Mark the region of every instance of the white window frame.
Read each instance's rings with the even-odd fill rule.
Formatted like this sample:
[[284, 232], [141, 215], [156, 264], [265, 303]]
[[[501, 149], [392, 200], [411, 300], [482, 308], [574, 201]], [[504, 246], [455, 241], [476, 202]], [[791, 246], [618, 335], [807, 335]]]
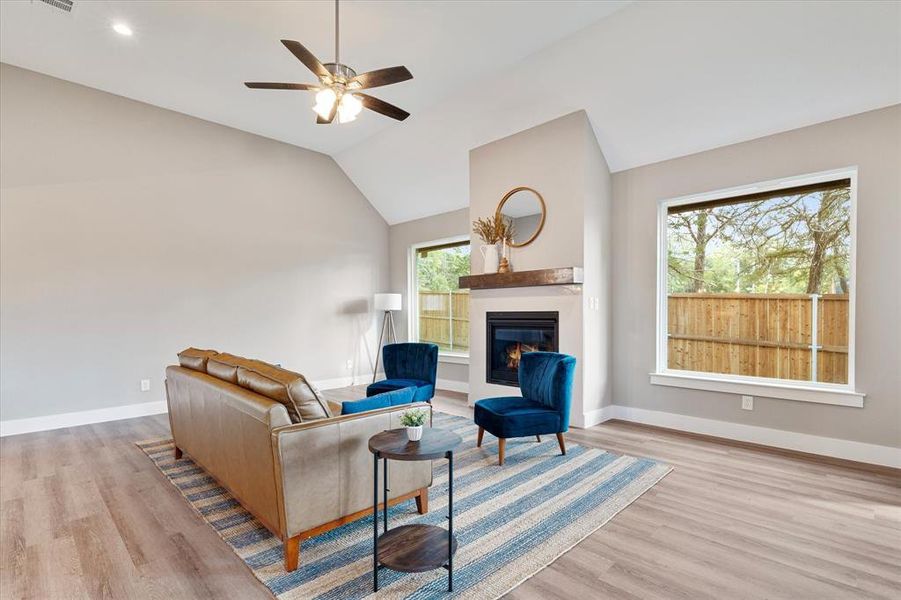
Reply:
[[[855, 337], [857, 210], [857, 166], [797, 176], [658, 201], [657, 278], [657, 318], [656, 371], [650, 374], [651, 384], [659, 385], [845, 406], [862, 407], [865, 394], [855, 390]], [[850, 179], [850, 262], [848, 384], [839, 384], [668, 369], [667, 357], [667, 290], [668, 272], [667, 249], [668, 207], [710, 201], [837, 180]]]
[[[471, 237], [467, 234], [463, 234], [414, 244], [408, 250], [407, 285], [409, 302], [408, 321], [408, 341], [417, 341], [419, 337], [418, 275], [417, 264], [417, 253], [420, 249], [439, 245], [463, 242], [471, 243]], [[458, 364], [469, 364], [469, 353], [457, 352], [450, 352], [439, 349], [439, 362]]]

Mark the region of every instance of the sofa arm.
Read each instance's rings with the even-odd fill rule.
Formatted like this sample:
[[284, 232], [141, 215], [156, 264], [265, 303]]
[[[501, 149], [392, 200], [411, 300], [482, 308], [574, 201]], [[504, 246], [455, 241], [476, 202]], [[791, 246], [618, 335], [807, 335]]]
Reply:
[[[279, 503], [280, 528], [287, 539], [332, 524], [341, 519], [372, 508], [373, 495], [373, 456], [368, 447], [368, 441], [374, 435], [388, 429], [399, 428], [401, 414], [412, 408], [432, 409], [428, 403], [415, 403], [281, 427], [271, 431]], [[417, 462], [393, 462], [389, 468], [389, 499], [411, 494], [420, 489], [429, 487], [432, 482], [431, 461]]]

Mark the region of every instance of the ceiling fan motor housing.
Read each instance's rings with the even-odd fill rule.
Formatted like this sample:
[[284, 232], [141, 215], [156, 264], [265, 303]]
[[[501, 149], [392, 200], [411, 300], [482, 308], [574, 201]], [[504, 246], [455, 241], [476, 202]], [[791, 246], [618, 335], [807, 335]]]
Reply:
[[345, 84], [356, 76], [358, 74], [353, 69], [346, 65], [338, 63], [324, 63], [323, 65], [328, 72], [331, 73], [334, 80], [336, 82]]

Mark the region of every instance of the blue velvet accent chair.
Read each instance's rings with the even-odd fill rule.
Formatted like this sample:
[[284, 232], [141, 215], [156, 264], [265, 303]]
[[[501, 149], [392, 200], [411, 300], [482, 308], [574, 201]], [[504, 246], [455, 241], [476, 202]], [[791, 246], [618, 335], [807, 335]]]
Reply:
[[384, 346], [382, 356], [386, 379], [370, 384], [367, 388], [367, 397], [394, 390], [410, 387], [416, 388], [412, 402], [424, 401], [429, 403], [434, 395], [437, 375], [438, 351], [438, 346], [430, 343], [395, 343]]
[[572, 391], [576, 359], [569, 355], [552, 352], [531, 352], [522, 354], [519, 366], [518, 375], [522, 396], [514, 396], [490, 398], [477, 401], [474, 408], [475, 422], [479, 427], [477, 444], [480, 448], [485, 430], [498, 438], [499, 464], [504, 464], [506, 438], [536, 436], [539, 443], [541, 434], [555, 434], [562, 454], [566, 454], [563, 435], [568, 429], [572, 397]]

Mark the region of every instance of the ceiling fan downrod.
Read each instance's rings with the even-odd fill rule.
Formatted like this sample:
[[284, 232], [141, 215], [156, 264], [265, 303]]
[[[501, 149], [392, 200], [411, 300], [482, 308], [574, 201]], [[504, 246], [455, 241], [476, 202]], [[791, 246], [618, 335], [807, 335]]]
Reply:
[[339, 54], [339, 0], [335, 0], [335, 63], [340, 65]]

